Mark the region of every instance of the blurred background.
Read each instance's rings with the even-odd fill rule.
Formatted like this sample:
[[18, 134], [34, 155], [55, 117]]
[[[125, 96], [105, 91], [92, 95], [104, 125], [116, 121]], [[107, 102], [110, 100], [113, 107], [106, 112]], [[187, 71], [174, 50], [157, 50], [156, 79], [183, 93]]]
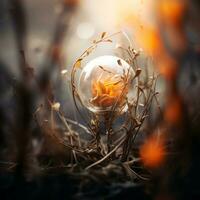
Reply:
[[[115, 32], [124, 31], [131, 39], [136, 49], [139, 48], [137, 36], [145, 23], [151, 24], [155, 23], [152, 9], [154, 5], [151, 1], [145, 2], [141, 0], [137, 1], [128, 0], [124, 3], [122, 0], [98, 1], [92, 1], [88, 0], [84, 1], [68, 1], [77, 6], [73, 9], [69, 8], [68, 13], [62, 20], [60, 15], [63, 11], [63, 2], [58, 0], [45, 0], [43, 1], [31, 0], [22, 1], [24, 9], [26, 26], [26, 36], [25, 40], [26, 44], [26, 48], [25, 55], [29, 65], [34, 69], [35, 73], [39, 73], [44, 66], [45, 57], [53, 39], [56, 27], [57, 27], [57, 22], [63, 20], [66, 25], [66, 31], [62, 43], [62, 70], [68, 70], [68, 74], [64, 77], [66, 84], [63, 86], [62, 91], [56, 93], [63, 98], [62, 104], [65, 109], [69, 109], [67, 113], [73, 113], [69, 104], [71, 104], [71, 93], [68, 89], [69, 73], [72, 66], [75, 61], [86, 48], [104, 31], [110, 34]], [[0, 59], [4, 63], [15, 78], [19, 78], [19, 71], [16, 65], [18, 57], [18, 53], [16, 50], [16, 44], [13, 25], [10, 13], [11, 7], [9, 1], [1, 0], [1, 8], [0, 30], [1, 37], [1, 55]], [[103, 45], [89, 58], [91, 59], [97, 56], [109, 54], [114, 54], [115, 43], [112, 45]], [[123, 35], [116, 36], [116, 40], [118, 43], [122, 42]], [[127, 40], [124, 45], [128, 46]], [[135, 22], [137, 18], [137, 24]]]
[[[157, 88], [160, 93], [160, 102], [163, 113], [148, 128], [148, 132], [154, 132], [157, 126], [167, 137], [169, 143], [168, 147], [173, 150], [173, 157], [168, 160], [166, 164], [157, 170], [151, 170], [152, 180], [146, 189], [127, 184], [115, 186], [112, 190], [120, 189], [122, 197], [127, 194], [136, 195], [137, 199], [173, 200], [178, 199], [199, 199], [199, 185], [200, 171], [199, 151], [200, 139], [199, 133], [200, 107], [199, 93], [200, 89], [200, 4], [198, 0], [69, 0], [0, 0], [0, 172], [0, 189], [9, 200], [9, 192], [15, 188], [15, 194], [20, 197], [25, 187], [26, 198], [30, 191], [36, 192], [35, 197], [39, 197], [42, 192], [46, 195], [51, 188], [53, 197], [67, 197], [67, 192], [71, 190], [75, 193], [79, 179], [72, 180], [69, 176], [63, 178], [58, 175], [55, 179], [50, 177], [40, 182], [42, 187], [31, 181], [41, 172], [42, 164], [53, 165], [61, 162], [68, 153], [50, 139], [45, 138], [43, 132], [49, 132], [45, 129], [40, 129], [40, 123], [34, 117], [42, 107], [46, 107], [40, 117], [43, 127], [50, 117], [51, 102], [59, 102], [64, 115], [76, 121], [82, 121], [76, 111], [72, 97], [70, 83], [70, 74], [73, 65], [85, 49], [90, 46], [93, 40], [100, 37], [102, 32], [106, 32], [107, 35], [121, 31], [121, 33], [112, 38], [114, 43], [101, 45], [94, 53], [87, 58], [86, 62], [100, 55], [115, 54], [116, 44], [128, 47], [130, 39], [134, 49], [139, 50], [141, 54], [137, 65], [142, 68], [147, 64], [151, 72], [155, 71], [161, 74]], [[97, 188], [97, 197], [102, 196], [100, 188], [104, 188], [101, 183]], [[115, 191], [110, 199], [117, 199]], [[88, 184], [87, 193], [92, 184]], [[68, 189], [64, 190], [67, 184]]]

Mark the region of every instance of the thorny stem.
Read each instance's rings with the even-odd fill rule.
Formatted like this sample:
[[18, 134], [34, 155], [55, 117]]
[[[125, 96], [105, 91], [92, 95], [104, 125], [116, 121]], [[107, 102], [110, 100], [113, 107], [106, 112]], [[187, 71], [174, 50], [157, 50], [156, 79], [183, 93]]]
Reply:
[[95, 137], [96, 141], [96, 145], [97, 151], [99, 150], [100, 146], [100, 138], [101, 140], [100, 136], [101, 132], [100, 133], [99, 121], [99, 117], [97, 116], [95, 116], [94, 130], [96, 133]]
[[148, 181], [149, 179], [140, 175], [130, 168], [128, 164], [124, 163], [122, 164], [125, 169], [129, 172], [130, 172], [140, 179], [144, 181]]
[[133, 128], [131, 128], [127, 131], [126, 136], [126, 137], [123, 147], [123, 152], [121, 157], [121, 161], [124, 162], [126, 161], [129, 153], [130, 147], [130, 142], [135, 128], [134, 126]]
[[107, 152], [110, 152], [111, 151], [112, 141], [112, 137], [111, 139], [112, 134], [111, 136], [112, 132], [112, 129], [111, 124], [109, 120], [110, 116], [109, 113], [106, 113], [104, 117], [105, 121], [105, 125], [107, 138]]
[[[63, 115], [60, 114], [60, 112], [57, 112], [57, 113], [59, 117], [62, 121], [69, 132], [70, 136], [69, 135], [70, 139], [70, 142], [72, 146], [74, 145], [73, 141], [73, 137], [71, 136], [73, 136], [73, 132], [66, 120]], [[76, 163], [77, 163], [77, 160], [76, 153], [73, 149], [72, 152], [72, 154]]]
[[[121, 159], [122, 162], [126, 161], [128, 157], [130, 150], [131, 147], [134, 142], [137, 135], [142, 125], [144, 120], [145, 120], [145, 117], [148, 112], [150, 106], [153, 99], [156, 95], [155, 91], [156, 83], [156, 78], [154, 78], [154, 82], [155, 81], [153, 90], [150, 90], [150, 92], [147, 99], [146, 104], [146, 106], [143, 111], [140, 117], [140, 123], [139, 125], [135, 127], [136, 126], [131, 126], [130, 130], [128, 131], [127, 132], [127, 137], [124, 143], [123, 149], [123, 153]], [[135, 134], [132, 133], [136, 132], [135, 133]]]
[[[141, 116], [140, 121], [143, 122], [145, 119], [145, 117], [151, 105], [151, 103], [153, 99], [156, 95], [155, 90], [156, 84], [156, 80], [158, 79], [155, 79], [155, 83], [153, 91], [151, 90], [147, 99], [146, 107], [143, 112]], [[132, 143], [134, 143], [136, 137], [142, 125], [143, 124], [141, 123], [136, 131], [136, 134], [135, 132], [134, 136], [132, 140]]]
[[101, 163], [111, 156], [119, 147], [123, 144], [125, 137], [123, 138], [122, 139], [119, 143], [119, 144], [114, 147], [116, 148], [114, 148], [107, 154], [105, 154], [107, 155], [103, 157], [103, 158], [92, 164], [87, 167], [86, 166], [86, 170], [87, 170]]
[[63, 116], [65, 120], [69, 123], [73, 124], [79, 127], [85, 131], [87, 133], [91, 135], [91, 133], [88, 129], [88, 128], [81, 124], [76, 121], [66, 118]]

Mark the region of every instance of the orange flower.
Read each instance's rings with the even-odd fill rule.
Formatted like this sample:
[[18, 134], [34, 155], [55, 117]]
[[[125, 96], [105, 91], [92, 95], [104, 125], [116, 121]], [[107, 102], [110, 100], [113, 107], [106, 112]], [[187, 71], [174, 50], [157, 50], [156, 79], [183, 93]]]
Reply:
[[92, 83], [92, 88], [91, 86], [92, 93], [92, 97], [90, 101], [93, 105], [99, 107], [103, 107], [103, 108], [112, 106], [116, 103], [119, 107], [120, 106], [124, 105], [125, 101], [125, 97], [128, 91], [127, 89], [128, 89], [125, 85], [124, 81], [120, 78], [120, 79], [115, 78], [112, 76], [109, 77], [104, 79], [98, 80], [94, 80]]

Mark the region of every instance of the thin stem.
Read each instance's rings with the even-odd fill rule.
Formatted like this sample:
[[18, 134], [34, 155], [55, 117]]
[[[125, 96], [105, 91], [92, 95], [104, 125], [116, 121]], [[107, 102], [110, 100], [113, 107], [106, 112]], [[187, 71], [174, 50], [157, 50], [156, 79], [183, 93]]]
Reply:
[[124, 137], [115, 148], [114, 148], [105, 156], [103, 158], [92, 164], [87, 167], [86, 166], [86, 170], [87, 170], [101, 163], [111, 156], [119, 147], [123, 144], [125, 137]]

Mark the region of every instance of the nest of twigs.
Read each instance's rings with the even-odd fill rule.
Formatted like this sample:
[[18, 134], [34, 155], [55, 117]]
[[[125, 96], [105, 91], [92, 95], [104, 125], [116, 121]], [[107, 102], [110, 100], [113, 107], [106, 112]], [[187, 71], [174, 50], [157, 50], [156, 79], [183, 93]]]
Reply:
[[[116, 34], [115, 34], [108, 36], [104, 31], [99, 39], [93, 41], [92, 45], [84, 51], [82, 55], [77, 60], [73, 66], [71, 73], [71, 84], [73, 99], [78, 112], [83, 119], [84, 124], [72, 120], [65, 117], [60, 107], [60, 103], [56, 102], [49, 102], [51, 106], [51, 110], [50, 119], [41, 125], [40, 125], [46, 136], [52, 138], [54, 142], [62, 146], [61, 148], [66, 148], [67, 155], [64, 160], [63, 159], [61, 169], [69, 169], [70, 172], [78, 172], [86, 176], [103, 178], [111, 176], [123, 180], [131, 179], [132, 180], [148, 180], [149, 174], [145, 169], [142, 164], [139, 152], [138, 150], [142, 140], [137, 140], [137, 138], [141, 138], [148, 134], [148, 119], [152, 117], [152, 106], [155, 105], [160, 108], [158, 100], [158, 93], [156, 90], [156, 84], [158, 77], [154, 71], [151, 76], [147, 66], [139, 66], [137, 61], [141, 52], [134, 49], [129, 41], [128, 47], [118, 46], [117, 51], [122, 53], [124, 58], [135, 72], [134, 81], [135, 98], [131, 102], [127, 102], [128, 109], [124, 114], [116, 111], [117, 104], [115, 104], [110, 112], [100, 116], [98, 114], [87, 111], [87, 116], [85, 109], [83, 118], [83, 105], [77, 90], [76, 81], [77, 71], [83, 70], [81, 66], [85, 58], [89, 56], [100, 44], [107, 43], [113, 43], [112, 39]], [[40, 106], [34, 114], [36, 121], [41, 121], [42, 106]], [[50, 170], [58, 167], [52, 165], [45, 168]], [[123, 34], [120, 31], [118, 34]]]

